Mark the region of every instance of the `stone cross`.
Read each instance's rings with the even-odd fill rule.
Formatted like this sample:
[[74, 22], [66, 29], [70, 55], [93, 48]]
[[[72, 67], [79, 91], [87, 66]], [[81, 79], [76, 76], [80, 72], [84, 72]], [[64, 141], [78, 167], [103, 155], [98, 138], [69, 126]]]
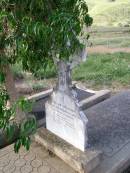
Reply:
[[70, 87], [72, 84], [71, 75], [71, 71], [70, 66], [67, 62], [61, 61], [59, 61], [58, 66], [58, 90], [60, 91], [64, 91], [62, 92], [67, 91], [68, 91]]
[[86, 60], [87, 54], [87, 52], [85, 48], [84, 50], [74, 55], [73, 56], [73, 60], [72, 58], [71, 62], [66, 62], [62, 60], [61, 60], [57, 63], [58, 69], [58, 89], [61, 91], [68, 91], [71, 86], [72, 86], [71, 71], [73, 68], [82, 62]]
[[79, 64], [79, 63], [82, 58], [84, 54], [80, 52], [75, 58], [76, 59], [71, 62], [72, 63], [61, 60], [57, 63], [58, 71], [58, 82], [56, 90], [52, 93], [51, 97], [46, 104], [46, 125], [47, 129], [68, 142], [77, 148], [83, 151], [85, 151], [86, 148], [88, 143], [87, 128], [88, 119], [80, 107], [79, 102], [77, 98], [77, 93], [76, 89], [72, 86], [71, 74], [71, 70], [75, 65]]

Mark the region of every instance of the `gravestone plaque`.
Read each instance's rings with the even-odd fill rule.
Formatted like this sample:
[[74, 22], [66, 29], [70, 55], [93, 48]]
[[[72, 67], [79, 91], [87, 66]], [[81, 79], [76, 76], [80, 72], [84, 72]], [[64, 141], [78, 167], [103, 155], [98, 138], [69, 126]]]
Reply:
[[51, 98], [50, 99], [46, 104], [46, 125], [47, 129], [65, 140], [77, 148], [83, 151], [85, 151], [85, 149], [87, 145], [87, 139], [88, 141], [87, 134], [87, 123], [88, 121], [86, 116], [81, 109], [79, 105], [79, 100], [78, 102], [76, 90], [75, 91], [71, 85], [70, 65], [62, 61], [60, 61], [58, 65], [59, 68], [58, 73], [59, 71], [58, 80], [58, 84], [56, 89], [52, 94]]

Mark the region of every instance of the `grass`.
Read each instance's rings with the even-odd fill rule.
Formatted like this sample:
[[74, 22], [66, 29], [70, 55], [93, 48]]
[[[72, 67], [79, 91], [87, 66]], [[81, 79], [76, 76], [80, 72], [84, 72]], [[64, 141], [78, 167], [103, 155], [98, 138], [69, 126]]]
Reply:
[[90, 38], [89, 42], [93, 44], [93, 46], [102, 45], [113, 48], [115, 47], [117, 48], [126, 47], [130, 47], [130, 37], [125, 37], [125, 34], [124, 37], [111, 37], [113, 38], [109, 37], [111, 38], [105, 38], [104, 36], [104, 38], [100, 36], [101, 37], [92, 37], [94, 36], [90, 37]]
[[[46, 69], [45, 71], [43, 68], [42, 68], [35, 72], [34, 77], [35, 79], [35, 77], [40, 80], [46, 78], [52, 78], [56, 76], [56, 70], [55, 66], [49, 67], [49, 65]], [[17, 79], [24, 79], [26, 78], [26, 74], [28, 74], [22, 70], [22, 66], [21, 63], [17, 63], [13, 65], [12, 68], [13, 74], [16, 80]], [[32, 79], [32, 76], [31, 77]]]
[[129, 85], [130, 83], [130, 54], [128, 53], [116, 53], [112, 54], [97, 54], [90, 55], [87, 61], [78, 67], [73, 70], [73, 79], [75, 80], [79, 80], [83, 82], [89, 83], [90, 82], [93, 86], [100, 85], [107, 85], [111, 86], [113, 82], [121, 83], [119, 84], [122, 85]]
[[22, 64], [20, 63], [16, 63], [16, 64], [12, 66], [12, 71], [14, 76], [16, 80], [19, 79], [24, 79], [25, 75], [25, 71], [24, 73], [22, 69]]
[[89, 14], [93, 17], [94, 21], [94, 25], [97, 26], [123, 26], [130, 25], [130, 17], [129, 19], [130, 11], [130, 1], [128, 0], [115, 0], [115, 2], [110, 2], [107, 0], [86, 0], [87, 3], [89, 8]]
[[88, 42], [89, 43], [88, 46], [91, 42], [93, 46], [99, 45], [103, 45], [109, 47], [113, 47], [111, 48], [115, 47], [117, 48], [126, 47], [130, 48], [130, 27], [127, 28], [123, 27], [95, 27], [90, 30], [90, 38]]
[[33, 82], [32, 87], [34, 91], [39, 91], [48, 87], [42, 82], [41, 83], [37, 82], [38, 83], [34, 83]]
[[41, 69], [40, 69], [36, 72], [34, 76], [38, 79], [50, 78], [54, 78], [56, 75], [56, 67], [54, 66], [49, 67], [49, 66], [45, 69], [47, 70]]
[[[127, 87], [125, 88], [130, 88], [130, 53], [115, 53], [111, 54], [95, 54], [89, 55], [87, 61], [83, 63], [74, 69], [73, 68], [72, 76], [73, 80], [80, 81], [78, 82], [83, 82], [86, 86], [95, 89], [99, 89], [104, 88], [104, 86], [115, 90], [119, 88], [121, 89]], [[25, 77], [24, 81], [28, 83], [32, 83], [31, 85], [34, 91], [35, 90], [41, 90], [42, 88], [46, 88], [46, 86], [50, 86], [55, 83], [54, 82], [56, 77], [56, 72], [55, 68], [51, 68], [49, 72], [49, 67], [46, 72], [46, 76], [49, 76], [46, 81], [41, 79], [44, 75], [44, 80], [45, 78], [42, 68], [39, 72], [36, 79], [31, 75], [31, 79], [29, 76], [28, 79], [26, 74]], [[20, 66], [18, 64], [13, 68], [14, 72], [17, 69], [16, 66]], [[21, 75], [23, 73], [21, 69], [18, 70]], [[51, 78], [54, 77], [52, 78], [54, 79], [49, 79], [50, 75], [51, 73]]]

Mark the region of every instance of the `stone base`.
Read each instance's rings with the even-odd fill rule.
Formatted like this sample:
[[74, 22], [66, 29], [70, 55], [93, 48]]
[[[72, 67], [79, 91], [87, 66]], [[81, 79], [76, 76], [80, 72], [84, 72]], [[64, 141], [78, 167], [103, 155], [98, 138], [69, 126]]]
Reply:
[[88, 149], [87, 151], [83, 152], [77, 149], [60, 138], [50, 132], [46, 129], [44, 128], [40, 128], [35, 136], [35, 141], [41, 144], [49, 150], [51, 151], [64, 161], [69, 165], [75, 170], [81, 173], [88, 173], [98, 166], [101, 160], [102, 153], [100, 151], [90, 150]]

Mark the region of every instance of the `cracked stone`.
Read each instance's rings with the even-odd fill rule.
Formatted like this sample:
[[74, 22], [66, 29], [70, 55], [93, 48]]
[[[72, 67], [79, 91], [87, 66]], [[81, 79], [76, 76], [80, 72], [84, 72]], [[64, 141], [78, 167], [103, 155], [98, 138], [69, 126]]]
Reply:
[[33, 160], [31, 164], [34, 168], [38, 168], [39, 167], [42, 165], [42, 161], [41, 161], [37, 159], [35, 160]]
[[26, 165], [21, 168], [21, 173], [31, 173], [33, 169], [30, 165]]
[[15, 167], [13, 164], [11, 164], [7, 165], [7, 166], [3, 168], [3, 172], [6, 173], [14, 173]]
[[39, 167], [38, 169], [38, 173], [50, 173], [50, 167], [48, 166], [42, 165], [44, 166]]
[[19, 160], [15, 161], [15, 166], [20, 167], [24, 166], [26, 163], [27, 162], [23, 159], [17, 159]]
[[24, 158], [27, 162], [28, 160], [31, 161], [35, 159], [35, 155], [34, 154], [30, 152], [31, 153], [28, 153]]

